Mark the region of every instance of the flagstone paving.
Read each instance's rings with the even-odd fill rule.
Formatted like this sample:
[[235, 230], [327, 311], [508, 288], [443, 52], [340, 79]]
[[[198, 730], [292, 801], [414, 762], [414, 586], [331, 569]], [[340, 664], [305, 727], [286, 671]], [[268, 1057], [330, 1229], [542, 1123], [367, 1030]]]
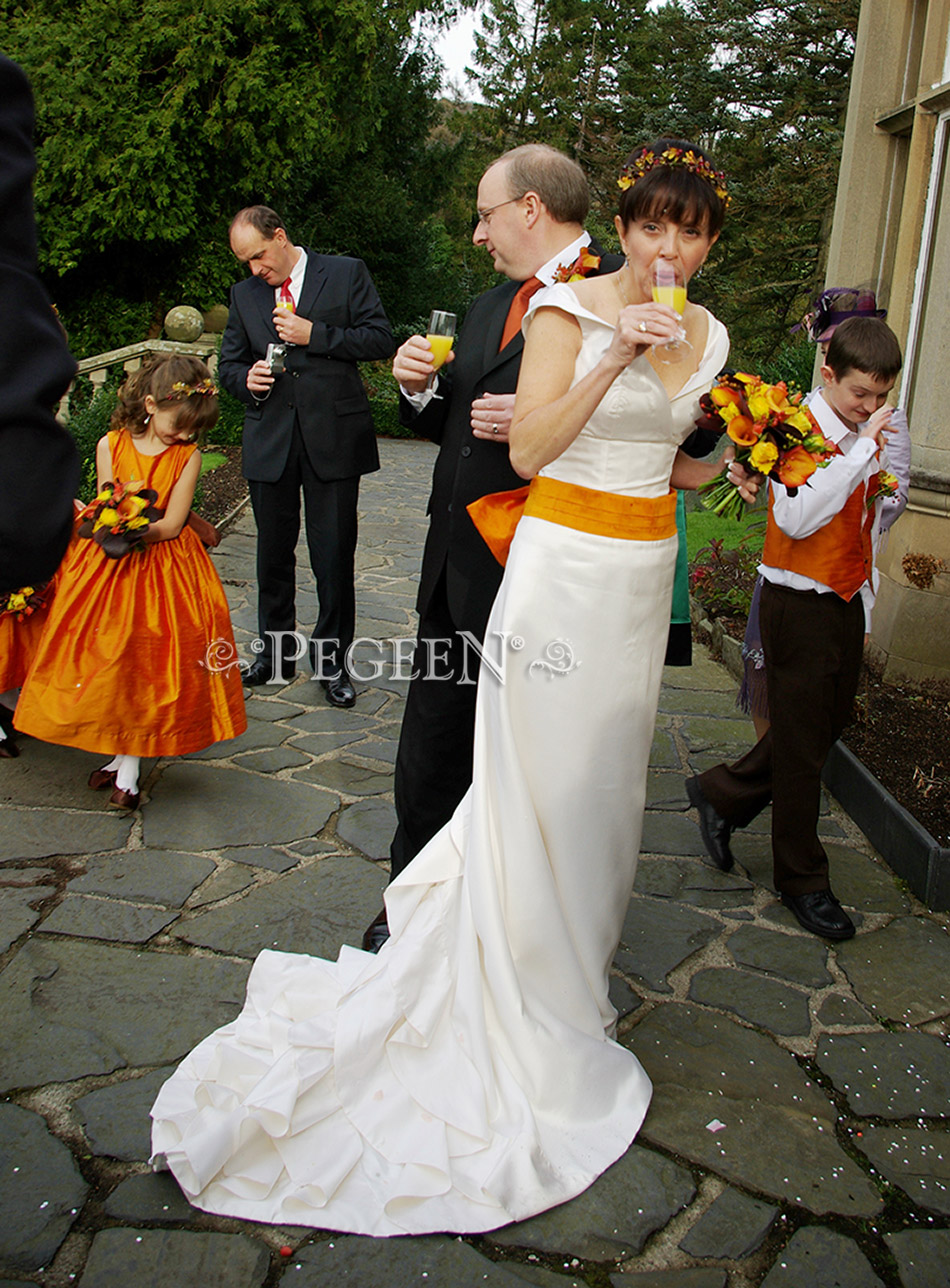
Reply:
[[[253, 956], [266, 947], [334, 957], [343, 943], [354, 945], [380, 905], [393, 822], [392, 773], [407, 680], [391, 673], [410, 635], [434, 448], [426, 443], [382, 441], [383, 470], [363, 481], [358, 565], [359, 697], [352, 711], [332, 711], [311, 676], [248, 693], [248, 733], [191, 757], [145, 762], [141, 810], [116, 816], [83, 784], [97, 757], [22, 739], [20, 759], [1, 763], [0, 803], [0, 1288], [332, 1288], [518, 1288], [826, 1288], [947, 1288], [950, 1283], [950, 917], [929, 912], [907, 892], [833, 801], [825, 800], [821, 824], [838, 893], [860, 927], [852, 942], [831, 946], [803, 932], [773, 893], [767, 816], [734, 838], [737, 867], [726, 875], [707, 865], [683, 778], [750, 744], [752, 727], [735, 709], [733, 678], [699, 647], [692, 668], [665, 672], [651, 769], [642, 856], [611, 983], [621, 1042], [638, 1054], [654, 1081], [654, 1097], [638, 1141], [584, 1194], [560, 1208], [479, 1238], [440, 1236], [385, 1241], [220, 1219], [190, 1208], [171, 1176], [149, 1171], [149, 1106], [176, 1062], [203, 1036], [238, 1013]], [[247, 656], [255, 624], [254, 521], [243, 512], [213, 555], [227, 589], [240, 650]], [[300, 627], [310, 629], [317, 603], [301, 549]]]

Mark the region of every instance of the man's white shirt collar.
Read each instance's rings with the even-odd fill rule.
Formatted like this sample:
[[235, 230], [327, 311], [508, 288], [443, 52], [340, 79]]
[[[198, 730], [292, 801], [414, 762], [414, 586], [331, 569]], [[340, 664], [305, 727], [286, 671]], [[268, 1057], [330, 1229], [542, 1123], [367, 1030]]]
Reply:
[[552, 285], [556, 280], [559, 269], [568, 268], [576, 262], [581, 250], [590, 244], [591, 238], [588, 232], [584, 231], [580, 236], [560, 251], [539, 269], [534, 275], [546, 286]]
[[[300, 253], [290, 275], [290, 290], [296, 307], [299, 303], [305, 275], [307, 262], [307, 254], [303, 247], [295, 247]], [[275, 286], [275, 302], [279, 297], [282, 283]]]
[[848, 426], [831, 407], [824, 397], [822, 391], [818, 389], [811, 392], [805, 402], [808, 409], [815, 418], [825, 437], [838, 445], [848, 436], [856, 437], [856, 431]]

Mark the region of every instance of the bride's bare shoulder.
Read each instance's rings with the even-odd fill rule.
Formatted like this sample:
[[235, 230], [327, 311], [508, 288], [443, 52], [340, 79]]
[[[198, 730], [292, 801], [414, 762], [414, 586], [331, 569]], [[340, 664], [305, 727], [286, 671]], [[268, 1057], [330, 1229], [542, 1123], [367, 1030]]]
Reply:
[[608, 274], [603, 276], [589, 277], [570, 284], [580, 304], [586, 309], [613, 324], [616, 320], [619, 307], [619, 299], [615, 284], [615, 274]]

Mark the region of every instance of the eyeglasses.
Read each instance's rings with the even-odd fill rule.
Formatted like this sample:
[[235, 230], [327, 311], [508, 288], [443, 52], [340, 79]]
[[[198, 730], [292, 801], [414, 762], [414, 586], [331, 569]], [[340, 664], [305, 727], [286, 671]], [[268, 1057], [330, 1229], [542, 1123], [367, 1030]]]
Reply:
[[521, 194], [519, 197], [506, 200], [484, 211], [476, 209], [476, 220], [475, 227], [480, 223], [489, 224], [491, 217], [496, 210], [509, 204], [513, 204], [521, 201], [525, 194]]

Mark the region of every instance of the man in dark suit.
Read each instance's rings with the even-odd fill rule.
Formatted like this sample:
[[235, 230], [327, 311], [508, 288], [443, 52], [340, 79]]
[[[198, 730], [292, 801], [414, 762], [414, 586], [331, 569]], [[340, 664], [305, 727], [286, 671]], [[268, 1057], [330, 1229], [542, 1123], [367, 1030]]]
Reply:
[[[414, 336], [399, 348], [392, 368], [402, 390], [401, 416], [416, 432], [439, 443], [429, 507], [430, 520], [417, 603], [419, 614], [418, 643], [400, 736], [395, 773], [396, 833], [391, 846], [391, 877], [396, 876], [450, 817], [471, 782], [478, 657], [460, 631], [483, 642], [489, 612], [503, 572], [472, 522], [465, 506], [484, 495], [524, 486], [508, 462], [508, 435], [523, 346], [520, 321], [533, 290], [570, 277], [617, 270], [623, 261], [616, 255], [604, 255], [583, 230], [590, 198], [583, 170], [566, 156], [544, 145], [526, 145], [504, 154], [486, 170], [478, 186], [474, 243], [489, 250], [497, 270], [510, 280], [478, 297], [467, 312], [450, 369], [440, 371], [434, 394], [425, 388], [432, 371], [431, 350], [424, 337]], [[363, 947], [375, 952], [389, 935], [383, 911], [364, 935]], [[434, 672], [426, 670], [432, 657], [440, 659]]]
[[[354, 559], [357, 536], [357, 502], [360, 476], [380, 468], [373, 422], [357, 363], [388, 357], [395, 347], [391, 328], [367, 269], [360, 259], [322, 255], [292, 243], [275, 212], [261, 205], [240, 210], [232, 222], [229, 244], [253, 275], [232, 288], [229, 317], [222, 342], [219, 371], [223, 386], [244, 403], [243, 462], [258, 531], [259, 655], [244, 677], [247, 684], [285, 683], [305, 649], [295, 632], [295, 550], [300, 524], [300, 492], [304, 496], [306, 537], [319, 600], [319, 614], [310, 642], [310, 660], [332, 706], [351, 707], [356, 696], [345, 664], [355, 629]], [[267, 358], [269, 345], [286, 346], [276, 365]]]
[[79, 458], [71, 436], [57, 423], [53, 411], [77, 370], [61, 327], [37, 275], [37, 252], [32, 186], [35, 164], [33, 148], [33, 103], [28, 79], [18, 66], [0, 54], [0, 593], [43, 582], [54, 574], [70, 537], [73, 515], [73, 501], [79, 482]]

